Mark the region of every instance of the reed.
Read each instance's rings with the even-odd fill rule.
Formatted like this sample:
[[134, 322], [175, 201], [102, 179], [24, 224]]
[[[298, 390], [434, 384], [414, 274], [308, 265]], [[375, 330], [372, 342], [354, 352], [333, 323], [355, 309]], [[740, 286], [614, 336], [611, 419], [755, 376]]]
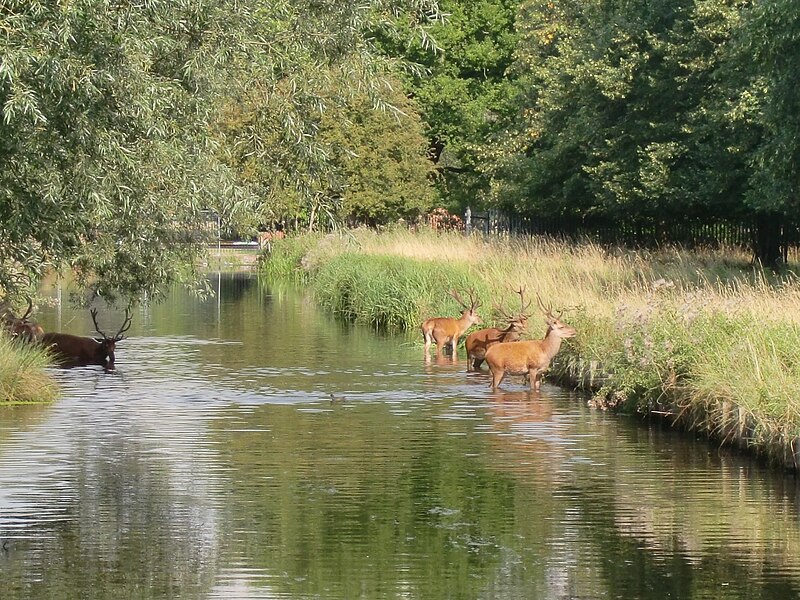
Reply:
[[49, 402], [54, 400], [58, 393], [58, 385], [44, 372], [44, 367], [49, 364], [49, 360], [43, 350], [33, 345], [20, 343], [9, 339], [6, 335], [0, 334], [0, 406]]
[[314, 251], [324, 238], [319, 234], [307, 234], [302, 236], [296, 236], [274, 241], [270, 244], [269, 250], [262, 253], [259, 262], [259, 269], [269, 276], [275, 278], [291, 279], [299, 281], [304, 279], [307, 271], [303, 262], [310, 253]]
[[[591, 389], [595, 406], [668, 415], [711, 436], [749, 446], [786, 462], [795, 461], [792, 449], [800, 438], [800, 402], [795, 391], [800, 384], [800, 280], [791, 270], [777, 275], [752, 266], [740, 251], [726, 250], [640, 252], [610, 251], [593, 243], [570, 244], [543, 238], [493, 238], [400, 230], [381, 233], [362, 231], [295, 243], [306, 244], [304, 257], [293, 262], [315, 290], [322, 305], [342, 317], [381, 328], [416, 331], [425, 317], [458, 314], [446, 290], [474, 287], [486, 308], [499, 299], [513, 305], [515, 288], [521, 286], [552, 304], [580, 334], [563, 345], [551, 369], [551, 375]], [[546, 326], [532, 317], [528, 335], [541, 338]], [[484, 320], [492, 321], [490, 311], [483, 310]]]
[[474, 286], [478, 295], [487, 297], [489, 292], [466, 264], [415, 263], [397, 256], [363, 255], [349, 250], [324, 262], [317, 271], [312, 281], [318, 300], [323, 307], [336, 314], [349, 320], [388, 330], [417, 330], [421, 322], [421, 315], [458, 315], [461, 309], [445, 292], [450, 289], [464, 290]]

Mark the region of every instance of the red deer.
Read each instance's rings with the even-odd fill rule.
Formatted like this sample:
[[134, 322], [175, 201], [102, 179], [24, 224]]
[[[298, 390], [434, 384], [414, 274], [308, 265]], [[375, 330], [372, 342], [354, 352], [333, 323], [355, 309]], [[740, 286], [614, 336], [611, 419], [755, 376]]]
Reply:
[[509, 342], [495, 344], [486, 353], [485, 359], [489, 366], [492, 376], [491, 388], [496, 389], [502, 381], [506, 374], [517, 375], [528, 375], [531, 390], [540, 390], [540, 376], [549, 366], [550, 362], [560, 349], [562, 339], [573, 337], [577, 333], [575, 329], [563, 323], [560, 319], [560, 314], [556, 316], [552, 314], [551, 306], [545, 307], [537, 295], [539, 305], [545, 314], [545, 319], [548, 325], [548, 329], [544, 338], [540, 340]]
[[515, 292], [520, 295], [521, 310], [519, 314], [513, 315], [507, 312], [503, 307], [502, 302], [494, 307], [507, 321], [508, 325], [505, 329], [493, 328], [480, 329], [469, 334], [465, 341], [465, 347], [467, 354], [467, 371], [478, 371], [484, 361], [487, 349], [496, 343], [518, 341], [520, 334], [526, 330], [530, 315], [525, 313], [531, 302], [524, 303], [524, 287]]
[[90, 312], [97, 332], [101, 334], [103, 338], [94, 338], [62, 333], [45, 333], [41, 338], [41, 343], [50, 349], [54, 357], [61, 367], [68, 367], [94, 365], [102, 365], [106, 371], [113, 371], [115, 367], [115, 344], [125, 337], [121, 335], [130, 328], [132, 319], [126, 307], [125, 314], [125, 319], [119, 331], [112, 337], [105, 334], [99, 327], [96, 320], [97, 310], [92, 308]]
[[30, 342], [38, 339], [42, 336], [44, 332], [41, 326], [37, 323], [29, 321], [29, 317], [33, 309], [32, 299], [28, 298], [28, 307], [26, 313], [21, 317], [16, 317], [5, 305], [2, 312], [3, 328], [9, 333], [12, 338], [23, 340]]
[[456, 360], [456, 347], [460, 338], [471, 325], [482, 323], [482, 319], [477, 315], [476, 311], [480, 304], [475, 295], [474, 290], [470, 290], [470, 304], [468, 305], [461, 299], [455, 290], [449, 293], [463, 308], [461, 318], [441, 317], [431, 318], [424, 321], [421, 328], [425, 342], [425, 359], [429, 360], [429, 351], [432, 343], [436, 342], [436, 357], [440, 356], [443, 348], [446, 344], [451, 346], [453, 360]]

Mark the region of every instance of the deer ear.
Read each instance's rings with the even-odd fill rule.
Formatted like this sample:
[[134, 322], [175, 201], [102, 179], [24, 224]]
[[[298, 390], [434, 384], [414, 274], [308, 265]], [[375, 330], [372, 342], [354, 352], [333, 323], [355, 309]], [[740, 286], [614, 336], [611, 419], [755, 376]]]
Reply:
[[101, 344], [103, 343], [105, 338], [96, 338], [98, 337], [94, 338], [95, 341]]

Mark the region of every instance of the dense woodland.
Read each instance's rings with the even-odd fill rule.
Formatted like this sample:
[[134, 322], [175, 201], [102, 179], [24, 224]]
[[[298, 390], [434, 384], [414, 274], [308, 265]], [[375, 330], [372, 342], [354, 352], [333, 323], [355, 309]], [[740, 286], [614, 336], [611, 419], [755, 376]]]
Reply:
[[781, 262], [798, 214], [800, 3], [789, 0], [367, 0], [357, 3], [341, 0], [147, 0], [0, 0], [2, 30], [0, 152], [0, 289], [9, 297], [22, 293], [49, 269], [70, 269], [102, 295], [154, 296], [175, 280], [193, 281], [192, 265], [203, 244], [203, 224], [210, 210], [239, 231], [255, 231], [260, 224], [287, 221], [308, 229], [414, 220], [440, 205], [454, 212], [493, 207], [513, 214], [615, 224], [750, 222], [758, 225], [753, 254], [767, 265]]

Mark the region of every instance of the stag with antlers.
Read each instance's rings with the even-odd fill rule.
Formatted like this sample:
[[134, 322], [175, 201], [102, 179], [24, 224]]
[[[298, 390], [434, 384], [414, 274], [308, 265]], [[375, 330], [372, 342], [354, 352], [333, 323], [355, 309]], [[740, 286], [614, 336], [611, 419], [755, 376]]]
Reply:
[[456, 349], [459, 339], [471, 325], [483, 323], [476, 311], [481, 303], [477, 298], [474, 289], [469, 289], [470, 303], [464, 302], [456, 291], [452, 290], [449, 294], [460, 304], [463, 310], [460, 318], [444, 317], [437, 317], [428, 319], [423, 323], [421, 328], [425, 343], [424, 355], [426, 360], [429, 360], [429, 353], [431, 345], [435, 342], [436, 346], [436, 357], [441, 356], [442, 350], [447, 344], [451, 347], [453, 360], [456, 360]]
[[102, 331], [97, 322], [97, 310], [93, 308], [90, 312], [96, 330], [103, 338], [84, 337], [65, 333], [46, 333], [41, 337], [41, 341], [52, 353], [60, 366], [67, 367], [94, 365], [102, 365], [106, 371], [113, 371], [115, 367], [115, 353], [116, 343], [124, 338], [124, 333], [131, 327], [130, 305], [125, 311], [125, 318], [123, 324], [114, 336], [109, 336]]
[[528, 375], [531, 390], [540, 390], [540, 377], [549, 366], [552, 359], [560, 349], [562, 340], [576, 335], [576, 330], [560, 320], [561, 314], [554, 315], [551, 306], [545, 306], [537, 293], [537, 298], [540, 308], [544, 313], [548, 328], [544, 338], [539, 340], [498, 343], [487, 350], [485, 358], [492, 374], [492, 389], [497, 388], [502, 381], [506, 374], [517, 375]]
[[530, 299], [526, 304], [524, 297], [525, 288], [521, 287], [514, 292], [520, 296], [520, 310], [518, 314], [512, 314], [505, 309], [502, 302], [494, 305], [495, 310], [509, 323], [505, 329], [493, 328], [487, 328], [475, 331], [469, 334], [465, 341], [465, 347], [467, 354], [467, 371], [478, 371], [485, 359], [486, 353], [489, 348], [497, 343], [517, 341], [526, 329], [528, 320], [530, 316], [527, 311], [531, 303]]
[[25, 314], [21, 317], [16, 317], [9, 307], [4, 302], [0, 310], [0, 320], [2, 323], [2, 328], [9, 333], [12, 338], [22, 340], [29, 342], [39, 339], [44, 333], [43, 328], [37, 323], [30, 320], [29, 318], [33, 311], [33, 304], [32, 299], [28, 297], [28, 306]]

